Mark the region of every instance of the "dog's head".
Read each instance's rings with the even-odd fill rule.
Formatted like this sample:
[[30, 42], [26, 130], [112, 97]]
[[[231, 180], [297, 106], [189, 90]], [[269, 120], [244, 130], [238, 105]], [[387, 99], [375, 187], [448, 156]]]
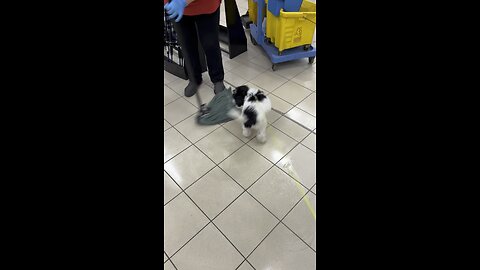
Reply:
[[232, 93], [233, 95], [234, 100], [237, 107], [242, 107], [244, 103], [249, 90], [249, 87], [244, 85], [242, 86], [240, 86], [234, 89]]

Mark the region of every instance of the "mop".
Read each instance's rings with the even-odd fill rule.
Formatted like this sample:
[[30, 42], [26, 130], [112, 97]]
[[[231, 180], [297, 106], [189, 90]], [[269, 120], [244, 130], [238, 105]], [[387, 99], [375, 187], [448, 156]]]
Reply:
[[229, 114], [230, 111], [235, 109], [234, 101], [232, 92], [232, 88], [225, 88], [224, 90], [215, 95], [211, 101], [207, 104], [202, 104], [198, 90], [196, 94], [197, 100], [200, 107], [197, 117], [197, 123], [200, 125], [212, 125], [219, 124], [231, 121], [233, 118]]
[[[200, 108], [197, 117], [197, 123], [200, 125], [212, 125], [224, 123], [233, 120], [229, 115], [230, 110], [234, 109], [234, 103], [233, 96], [231, 88], [225, 88], [224, 90], [216, 94], [212, 100], [207, 104], [202, 103], [198, 90], [196, 93], [196, 97]], [[182, 65], [183, 55], [181, 48], [177, 42], [178, 38], [174, 38], [175, 34], [179, 34], [178, 32], [173, 34], [173, 28], [169, 32], [167, 28], [168, 32], [166, 36], [170, 42], [169, 51], [167, 49], [167, 54], [173, 58], [173, 45], [178, 45], [177, 49], [180, 63]], [[165, 16], [165, 20], [168, 20], [166, 12], [164, 12]], [[186, 60], [183, 64], [190, 64]], [[167, 1], [170, 2], [171, 0]]]

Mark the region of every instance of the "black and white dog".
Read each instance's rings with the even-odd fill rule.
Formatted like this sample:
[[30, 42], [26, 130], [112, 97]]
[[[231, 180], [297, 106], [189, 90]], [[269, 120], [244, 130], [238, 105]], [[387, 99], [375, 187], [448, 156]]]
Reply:
[[271, 109], [271, 103], [267, 96], [261, 91], [244, 85], [236, 88], [232, 92], [235, 104], [239, 108], [241, 108], [241, 113], [233, 111], [229, 112], [231, 117], [240, 119], [242, 123], [243, 134], [246, 138], [250, 136], [252, 130], [256, 132], [256, 137], [260, 142], [265, 143], [267, 139], [266, 134], [266, 130], [268, 123], [266, 115]]

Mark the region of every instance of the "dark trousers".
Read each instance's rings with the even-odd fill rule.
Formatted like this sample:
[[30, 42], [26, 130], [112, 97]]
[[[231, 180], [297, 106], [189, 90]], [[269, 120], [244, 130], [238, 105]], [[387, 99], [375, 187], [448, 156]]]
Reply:
[[207, 61], [208, 72], [211, 80], [214, 83], [223, 81], [224, 77], [224, 73], [221, 53], [219, 41], [219, 23], [220, 7], [214, 13], [194, 16], [183, 16], [179, 23], [174, 23], [175, 30], [183, 52], [189, 80], [198, 83], [202, 82], [202, 76], [198, 44], [199, 39], [205, 53]]

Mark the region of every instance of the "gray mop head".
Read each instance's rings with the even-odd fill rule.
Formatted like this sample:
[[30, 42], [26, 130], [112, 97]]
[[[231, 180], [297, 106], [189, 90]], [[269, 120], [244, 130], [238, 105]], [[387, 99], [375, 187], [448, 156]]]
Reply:
[[234, 104], [232, 92], [231, 88], [226, 89], [220, 92], [214, 96], [214, 98], [210, 101], [206, 107], [202, 107], [197, 118], [198, 124], [203, 125], [213, 125], [228, 122], [234, 119], [229, 115], [230, 110], [234, 108]]

